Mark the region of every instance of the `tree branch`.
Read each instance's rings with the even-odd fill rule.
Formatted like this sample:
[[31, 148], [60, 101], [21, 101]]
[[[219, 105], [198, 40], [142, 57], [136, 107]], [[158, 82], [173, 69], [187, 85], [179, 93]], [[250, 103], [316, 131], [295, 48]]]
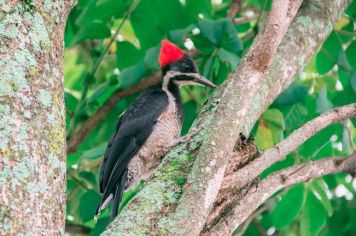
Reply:
[[221, 190], [225, 191], [232, 187], [237, 188], [241, 188], [259, 176], [262, 172], [273, 164], [284, 159], [289, 153], [293, 151], [308, 139], [324, 128], [333, 123], [347, 119], [356, 116], [356, 103], [333, 109], [319, 116], [308, 122], [288, 136], [287, 138], [275, 146], [267, 150], [259, 157], [255, 159], [250, 163], [229, 176], [225, 177]]
[[66, 163], [65, 158], [65, 106], [63, 88], [63, 60], [65, 23], [69, 12], [71, 2], [67, 0], [51, 1], [20, 1], [2, 1], [0, 9], [0, 45], [0, 180], [0, 235], [18, 235], [22, 234], [45, 235], [64, 234], [65, 205], [66, 201], [65, 191], [66, 187], [65, 176]]
[[257, 217], [261, 215], [264, 212], [268, 210], [271, 206], [273, 201], [272, 202], [270, 198], [270, 201], [264, 203], [264, 205], [252, 213], [244, 222], [240, 227], [239, 232], [234, 235], [237, 236], [243, 236], [243, 235], [252, 221], [253, 220]]
[[[284, 38], [271, 68], [266, 78], [265, 84], [258, 91], [253, 100], [252, 104], [258, 104], [258, 106], [252, 105], [249, 113], [243, 123], [245, 135], [248, 135], [254, 123], [262, 113], [266, 107], [268, 107], [280, 93], [292, 83], [294, 77], [309, 60], [314, 54], [331, 31], [334, 24], [340, 17], [342, 13], [348, 5], [350, 1], [328, 1], [316, 2], [305, 0], [297, 16]], [[214, 209], [210, 213], [207, 224], [210, 224], [218, 218], [226, 208], [230, 208], [230, 205], [238, 192], [232, 190], [227, 194], [220, 192], [214, 205]], [[318, 22], [318, 24], [313, 24], [313, 22]], [[254, 154], [252, 149], [251, 155]]]
[[276, 192], [282, 189], [298, 183], [306, 181], [332, 173], [343, 172], [350, 172], [355, 173], [356, 165], [356, 155], [355, 153], [345, 159], [343, 158], [332, 157], [325, 159], [310, 162], [285, 169], [272, 174], [265, 179], [253, 185], [246, 194], [242, 198], [238, 200], [239, 203], [234, 208], [221, 218], [219, 222], [201, 234], [202, 235], [228, 235], [237, 227], [248, 218], [249, 215], [253, 213], [254, 210]]
[[[217, 195], [224, 176], [225, 169], [229, 161], [228, 157], [228, 153], [232, 151], [235, 143], [235, 139], [242, 129], [242, 124], [252, 100], [258, 90], [267, 71], [272, 62], [272, 59], [290, 23], [294, 17], [302, 1], [296, 1], [274, 0], [264, 28], [256, 37], [248, 52], [235, 72], [231, 74], [230, 80], [224, 88], [220, 104], [214, 116], [214, 125], [200, 148], [190, 176], [185, 186], [183, 194], [173, 215], [168, 218], [176, 220], [178, 225], [184, 225], [185, 227], [177, 228], [176, 234], [183, 234], [198, 235], [203, 226]], [[189, 206], [195, 206], [193, 209]]]

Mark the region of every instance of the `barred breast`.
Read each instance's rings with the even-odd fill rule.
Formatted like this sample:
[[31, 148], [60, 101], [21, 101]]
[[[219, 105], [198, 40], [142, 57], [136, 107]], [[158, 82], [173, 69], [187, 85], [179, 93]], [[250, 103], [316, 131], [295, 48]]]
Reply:
[[125, 188], [129, 188], [135, 186], [141, 179], [145, 179], [149, 178], [152, 174], [155, 168], [160, 164], [161, 158], [167, 150], [167, 148], [174, 144], [179, 137], [181, 130], [181, 119], [178, 114], [175, 107], [174, 103], [170, 103], [166, 111], [164, 111], [158, 119], [156, 124], [151, 134], [144, 144], [130, 162], [128, 166], [128, 181]]

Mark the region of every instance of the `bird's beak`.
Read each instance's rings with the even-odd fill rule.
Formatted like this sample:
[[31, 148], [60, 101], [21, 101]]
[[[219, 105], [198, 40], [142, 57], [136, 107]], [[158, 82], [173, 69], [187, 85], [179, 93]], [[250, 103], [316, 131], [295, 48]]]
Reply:
[[194, 81], [194, 82], [201, 85], [210, 87], [214, 89], [217, 89], [218, 87], [210, 81], [204, 77], [199, 74], [195, 73], [194, 77], [193, 75]]

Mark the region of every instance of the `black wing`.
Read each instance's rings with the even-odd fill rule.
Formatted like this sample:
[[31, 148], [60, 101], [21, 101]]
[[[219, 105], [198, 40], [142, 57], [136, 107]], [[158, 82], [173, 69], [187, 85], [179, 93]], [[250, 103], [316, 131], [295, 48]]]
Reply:
[[159, 86], [154, 86], [143, 92], [138, 98], [127, 110], [120, 119], [117, 125], [116, 132], [108, 145], [101, 168], [100, 175], [100, 192], [104, 192], [103, 201], [111, 193], [114, 191], [116, 186], [119, 182], [121, 176], [124, 172], [129, 162], [134, 156], [150, 135], [157, 120], [160, 115], [166, 108], [168, 104], [168, 97]]

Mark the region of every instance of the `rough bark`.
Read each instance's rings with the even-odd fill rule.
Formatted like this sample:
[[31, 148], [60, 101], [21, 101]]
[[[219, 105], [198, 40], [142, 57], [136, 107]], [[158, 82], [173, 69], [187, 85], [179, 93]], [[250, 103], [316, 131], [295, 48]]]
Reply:
[[[255, 122], [263, 111], [267, 107], [273, 102], [277, 95], [281, 93], [292, 82], [294, 77], [315, 53], [331, 31], [333, 26], [340, 17], [342, 13], [348, 5], [349, 1], [304, 1], [304, 2], [296, 18], [289, 29], [279, 48], [271, 68], [266, 79], [267, 83], [262, 86], [254, 98], [249, 113], [245, 118], [244, 127], [244, 131], [247, 135]], [[211, 213], [207, 222], [209, 224], [220, 215], [231, 202], [235, 200], [236, 191], [230, 191], [228, 197], [221, 192], [218, 197], [214, 208]], [[251, 173], [255, 171], [253, 168], [250, 168]]]
[[324, 128], [333, 123], [351, 118], [356, 116], [356, 103], [333, 109], [319, 116], [305, 124], [300, 128], [296, 130], [280, 143], [273, 147], [267, 150], [259, 157], [250, 162], [250, 163], [224, 179], [224, 183], [221, 188], [221, 191], [229, 191], [231, 187], [236, 188], [240, 188], [257, 178], [263, 171], [278, 161], [284, 160], [284, 158], [311, 137]]
[[65, 114], [62, 71], [63, 59], [63, 38], [66, 18], [70, 7], [70, 1], [52, 1], [48, 0], [22, 1], [2, 1], [0, 3], [0, 148], [0, 232], [4, 235], [13, 235], [22, 233], [34, 235], [56, 235], [64, 233], [65, 206], [65, 172], [66, 168], [65, 157]]
[[204, 140], [198, 154], [191, 173], [184, 188], [183, 194], [176, 209], [168, 218], [177, 222], [177, 225], [184, 225], [184, 227], [169, 230], [178, 235], [198, 235], [203, 227], [217, 195], [223, 180], [226, 167], [229, 162], [229, 157], [235, 145], [237, 137], [242, 130], [242, 125], [249, 108], [250, 103], [265, 79], [268, 69], [272, 63], [273, 58], [282, 39], [290, 24], [297, 12], [302, 1], [298, 1], [274, 0], [268, 16], [265, 25], [255, 38], [247, 53], [236, 70], [231, 74], [230, 79], [224, 87], [222, 91], [220, 103], [213, 117], [213, 123], [207, 136]]
[[242, 223], [251, 214], [257, 209], [257, 207], [278, 191], [294, 184], [302, 182], [332, 173], [342, 172], [355, 173], [356, 165], [356, 155], [354, 154], [347, 158], [341, 158], [333, 157], [298, 165], [293, 167], [287, 168], [272, 174], [265, 179], [252, 185], [248, 192], [240, 199], [238, 204], [226, 215], [220, 219], [218, 223], [213, 226], [210, 230], [203, 233], [200, 235], [222, 235], [230, 235], [234, 229]]
[[[273, 164], [284, 159], [285, 157], [312, 136], [330, 124], [356, 116], [356, 104], [350, 104], [328, 111], [303, 125], [303, 126], [296, 130], [284, 140], [275, 146], [267, 150], [261, 155], [256, 157], [248, 163], [236, 171], [225, 176], [223, 184], [213, 210], [210, 214], [205, 227], [207, 230], [217, 223], [217, 221], [221, 221], [221, 214], [225, 217], [227, 212], [235, 205], [241, 205], [240, 200], [253, 186], [249, 183], [254, 183], [263, 171]], [[254, 154], [252, 151], [247, 156]]]
[[[205, 128], [191, 140], [172, 149], [165, 158], [153, 177], [149, 180], [133, 201], [117, 218], [106, 231], [103, 235], [133, 235], [158, 234], [165, 235], [178, 230], [182, 225], [171, 219], [170, 215], [176, 208], [184, 188], [182, 187], [185, 183], [202, 143], [211, 132], [209, 128], [213, 121], [213, 116], [221, 100], [221, 93], [217, 92], [204, 108], [194, 126], [197, 127], [203, 125]], [[259, 116], [279, 94], [292, 82], [294, 77], [316, 51], [320, 45], [331, 31], [333, 24], [337, 21], [349, 1], [317, 1], [313, 2], [307, 1], [285, 36], [271, 67], [267, 72], [268, 74], [251, 101], [249, 108], [244, 117], [243, 126], [244, 133], [248, 134], [251, 128]], [[180, 217], [186, 217], [185, 212], [181, 212]], [[201, 207], [192, 204], [189, 208]], [[245, 86], [243, 91], [249, 91]], [[229, 137], [234, 140], [238, 137]], [[205, 170], [211, 171], [208, 166]], [[194, 180], [196, 176], [189, 177]]]

